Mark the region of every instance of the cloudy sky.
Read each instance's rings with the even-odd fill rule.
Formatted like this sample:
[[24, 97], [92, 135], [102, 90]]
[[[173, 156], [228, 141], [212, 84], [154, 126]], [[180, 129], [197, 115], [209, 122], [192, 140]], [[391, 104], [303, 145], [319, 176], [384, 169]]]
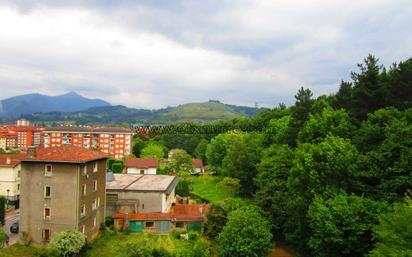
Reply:
[[375, 53], [385, 65], [412, 57], [412, 0], [361, 0], [357, 1], [319, 0], [172, 0], [53, 0], [45, 1], [15, 0], [0, 2], [0, 99], [16, 95], [36, 92], [51, 95], [56, 95], [74, 91], [88, 97], [104, 99], [112, 103], [136, 107], [151, 108], [217, 99], [231, 104], [273, 106], [281, 102], [293, 103], [293, 96], [300, 86], [310, 87], [316, 95], [335, 92], [341, 79], [349, 79], [351, 71], [357, 71], [356, 65], [369, 53]]

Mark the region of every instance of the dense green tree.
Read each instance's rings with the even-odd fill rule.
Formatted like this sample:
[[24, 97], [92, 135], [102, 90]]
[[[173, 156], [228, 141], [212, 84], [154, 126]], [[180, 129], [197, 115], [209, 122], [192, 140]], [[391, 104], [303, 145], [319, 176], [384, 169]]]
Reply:
[[207, 146], [209, 143], [209, 141], [205, 139], [201, 139], [198, 144], [194, 152], [195, 157], [204, 161], [206, 161], [206, 154]]
[[[357, 180], [356, 188], [359, 194], [362, 193], [377, 199], [393, 201], [401, 199], [406, 191], [412, 189], [412, 124], [409, 118], [404, 117], [399, 119], [395, 118], [388, 121], [383, 128], [382, 135], [375, 134], [380, 128], [369, 127], [372, 135], [379, 139], [380, 143], [376, 143], [376, 147], [365, 153], [360, 160], [359, 165], [359, 170], [356, 174]], [[410, 118], [410, 110], [403, 113], [409, 113]]]
[[188, 197], [190, 194], [190, 183], [185, 179], [181, 179], [177, 185], [176, 188], [176, 194], [182, 197]]
[[224, 158], [226, 154], [226, 150], [227, 144], [226, 145], [227, 138], [227, 134], [219, 134], [211, 140], [210, 144], [208, 144], [206, 152], [206, 155], [207, 161], [209, 165], [209, 170], [213, 171], [220, 175], [221, 175], [225, 174], [222, 168], [222, 163]]
[[190, 130], [191, 134], [184, 134], [176, 132], [177, 133], [166, 133], [161, 136], [161, 140], [163, 144], [167, 149], [171, 149], [176, 148], [185, 150], [185, 151], [191, 155], [194, 155], [195, 150], [199, 142], [202, 137], [201, 135], [196, 134], [196, 131], [191, 131], [188, 127], [188, 130]]
[[390, 212], [384, 213], [379, 216], [379, 225], [374, 228], [374, 238], [377, 242], [374, 249], [371, 252], [370, 257], [405, 257], [412, 256], [412, 215], [412, 200], [407, 197], [406, 202], [400, 203], [395, 203], [393, 208]]
[[350, 138], [352, 133], [355, 128], [351, 123], [349, 116], [344, 109], [334, 110], [330, 107], [326, 107], [318, 114], [310, 115], [309, 119], [304, 126], [300, 131], [298, 135], [298, 141], [301, 143], [309, 142], [315, 143], [323, 140], [327, 135], [331, 135], [338, 136], [344, 138]]
[[159, 160], [161, 160], [164, 158], [165, 154], [165, 152], [163, 146], [156, 144], [152, 143], [148, 143], [141, 151], [141, 155], [139, 155], [143, 158], [155, 158]]
[[396, 65], [389, 71], [388, 75], [389, 79], [390, 91], [388, 95], [387, 103], [389, 106], [393, 106], [401, 110], [407, 109], [408, 108], [412, 108], [412, 58], [409, 59]]
[[353, 93], [352, 83], [342, 81], [340, 85], [339, 91], [336, 93], [334, 102], [333, 103], [333, 107], [336, 109], [342, 109], [342, 108], [349, 111], [352, 107], [352, 103]]
[[384, 210], [385, 204], [365, 198], [352, 195], [350, 196], [342, 193], [328, 199], [321, 197], [316, 197], [309, 208], [307, 216], [309, 225], [311, 229], [311, 235], [308, 244], [312, 251], [312, 256], [327, 257], [340, 257], [363, 256], [370, 251], [372, 244], [372, 227], [377, 224], [377, 216], [380, 211]]
[[4, 196], [0, 196], [0, 221], [1, 225], [4, 225], [5, 223], [6, 204], [6, 198]]
[[291, 116], [287, 115], [280, 118], [270, 120], [266, 130], [264, 130], [264, 143], [268, 146], [272, 144], [284, 144], [288, 143], [288, 133], [290, 128], [290, 124]]
[[181, 150], [176, 152], [172, 155], [172, 156], [168, 164], [168, 168], [180, 176], [187, 176], [194, 172], [193, 165], [193, 159], [185, 150]]
[[143, 148], [147, 145], [147, 141], [144, 140], [138, 136], [136, 136], [133, 140], [133, 154], [138, 157], [139, 157]]
[[286, 204], [288, 197], [288, 192], [287, 181], [289, 177], [291, 168], [293, 163], [294, 155], [293, 151], [286, 145], [273, 145], [264, 151], [262, 159], [257, 168], [258, 169], [258, 173], [255, 179], [255, 184], [257, 188], [255, 196], [255, 199], [262, 209], [266, 217], [269, 217], [275, 231], [275, 235], [280, 235], [282, 225], [284, 224], [289, 217], [286, 211]]
[[358, 65], [361, 73], [352, 72], [351, 76], [354, 83], [353, 91], [352, 106], [351, 110], [354, 117], [360, 121], [367, 119], [367, 114], [381, 108], [386, 106], [385, 98], [388, 92], [386, 83], [385, 82], [385, 74], [382, 66], [378, 64], [379, 60], [373, 55], [369, 55], [364, 59], [364, 63]]
[[78, 254], [82, 249], [85, 246], [86, 242], [85, 236], [80, 232], [76, 230], [68, 230], [57, 234], [53, 236], [52, 240], [50, 241], [49, 248], [56, 252], [61, 256], [65, 257], [68, 256], [74, 256]]
[[253, 195], [255, 188], [253, 182], [253, 180], [257, 173], [256, 165], [260, 160], [262, 148], [263, 136], [260, 134], [250, 133], [252, 134], [240, 133], [231, 133], [231, 134], [227, 141], [227, 147], [226, 154], [222, 162], [222, 166], [228, 176], [240, 179], [241, 189], [241, 193], [244, 195]]
[[240, 257], [266, 257], [270, 248], [272, 247], [272, 235], [270, 231], [270, 223], [261, 215], [256, 207], [248, 206], [232, 212], [228, 216], [228, 220], [222, 232], [218, 235], [217, 240], [219, 254], [223, 257], [231, 257], [235, 256]]
[[296, 101], [294, 106], [291, 107], [291, 113], [292, 117], [291, 122], [289, 128], [288, 139], [289, 137], [288, 143], [292, 146], [296, 146], [297, 136], [301, 128], [302, 128], [309, 117], [314, 100], [312, 99], [313, 93], [309, 89], [305, 89], [301, 87], [295, 96]]
[[208, 238], [213, 239], [222, 231], [227, 221], [227, 211], [222, 205], [216, 204], [211, 204], [208, 211], [206, 214], [205, 233]]

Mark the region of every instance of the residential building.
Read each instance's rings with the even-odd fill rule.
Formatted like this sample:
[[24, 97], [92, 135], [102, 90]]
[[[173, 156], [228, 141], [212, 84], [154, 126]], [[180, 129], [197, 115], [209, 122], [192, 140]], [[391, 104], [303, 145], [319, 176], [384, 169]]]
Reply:
[[59, 126], [57, 127], [49, 127], [44, 132], [44, 147], [52, 147], [64, 145], [71, 145], [83, 147], [87, 149], [91, 149], [98, 150], [104, 153], [111, 154], [114, 158], [119, 159], [132, 154], [132, 149], [133, 131], [127, 128], [113, 127], [112, 128], [106, 127], [73, 126]]
[[204, 173], [204, 169], [203, 162], [201, 159], [193, 159], [193, 164], [194, 174], [200, 174]]
[[146, 174], [155, 175], [157, 174], [157, 170], [159, 163], [157, 159], [155, 158], [129, 158], [125, 160], [125, 170], [127, 174]]
[[0, 154], [0, 195], [4, 196], [9, 201], [13, 202], [17, 207], [19, 206], [18, 201], [19, 201], [20, 189], [21, 164], [21, 160], [26, 157], [25, 152], [20, 154]]
[[108, 180], [106, 184], [106, 215], [111, 215], [117, 213], [150, 213], [154, 212], [159, 213], [164, 213], [169, 211], [173, 203], [176, 203], [175, 194], [175, 188], [179, 180], [179, 178], [175, 176], [159, 175], [146, 175], [124, 174], [113, 174], [112, 177], [108, 176]]
[[42, 132], [44, 129], [43, 127], [31, 126], [29, 121], [25, 119], [20, 119], [14, 124], [6, 124], [1, 126], [0, 131], [0, 138], [6, 138], [6, 146], [7, 150], [19, 149], [20, 150], [25, 150], [29, 147], [34, 146], [40, 146], [42, 143]]
[[112, 216], [115, 220], [115, 228], [123, 229], [127, 224], [132, 232], [147, 232], [163, 234], [171, 232], [175, 230], [182, 230], [203, 232], [205, 216], [209, 206], [206, 204], [175, 204], [168, 213], [118, 213]]
[[1, 134], [0, 135], [0, 149], [2, 150], [6, 150], [7, 148], [7, 138]]
[[64, 146], [44, 148], [45, 147], [32, 148], [28, 150], [26, 159], [21, 161], [20, 223], [20, 236], [22, 241], [30, 241], [41, 244], [46, 243], [57, 233], [74, 228], [84, 233], [88, 241], [95, 237], [98, 233], [100, 224], [104, 222], [106, 175], [106, 168], [107, 154], [71, 145]]

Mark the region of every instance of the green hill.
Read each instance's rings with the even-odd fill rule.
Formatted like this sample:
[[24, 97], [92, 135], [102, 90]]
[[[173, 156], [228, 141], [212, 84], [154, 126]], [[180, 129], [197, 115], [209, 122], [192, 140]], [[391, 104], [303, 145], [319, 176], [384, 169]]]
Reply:
[[200, 103], [190, 103], [184, 104], [174, 107], [170, 107], [162, 109], [153, 110], [130, 108], [123, 106], [107, 106], [90, 108], [84, 111], [70, 112], [60, 112], [38, 113], [23, 115], [23, 117], [35, 122], [46, 123], [60, 123], [83, 124], [139, 124], [143, 125], [158, 124], [166, 124], [178, 122], [192, 121], [201, 122], [207, 122], [219, 120], [225, 120], [242, 117], [250, 117], [264, 110], [264, 108], [258, 108], [241, 106], [229, 105], [216, 101], [211, 101]]

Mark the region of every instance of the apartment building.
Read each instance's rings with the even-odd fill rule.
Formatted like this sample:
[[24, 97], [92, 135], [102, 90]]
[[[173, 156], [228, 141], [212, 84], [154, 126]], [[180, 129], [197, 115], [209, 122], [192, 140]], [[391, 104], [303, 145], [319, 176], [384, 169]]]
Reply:
[[24, 119], [20, 119], [14, 124], [10, 124], [2, 125], [0, 129], [0, 139], [5, 138], [6, 142], [6, 149], [10, 150], [14, 149], [25, 150], [29, 147], [34, 146], [40, 146], [42, 143], [42, 139], [44, 127], [32, 126], [28, 120]]
[[105, 183], [107, 154], [72, 145], [64, 145], [57, 147], [49, 147], [29, 148], [26, 159], [21, 161], [20, 221], [20, 239], [25, 242], [30, 241], [41, 244], [45, 244], [57, 233], [71, 229], [76, 229], [84, 233], [88, 241], [94, 238], [98, 233], [100, 224], [104, 222], [105, 200]]
[[44, 147], [52, 147], [64, 145], [72, 145], [82, 147], [88, 149], [93, 149], [98, 150], [104, 153], [111, 154], [114, 158], [119, 159], [132, 154], [132, 147], [133, 133], [131, 129], [116, 127], [108, 128], [110, 127], [71, 126], [60, 126], [54, 127], [47, 128], [44, 132]]

